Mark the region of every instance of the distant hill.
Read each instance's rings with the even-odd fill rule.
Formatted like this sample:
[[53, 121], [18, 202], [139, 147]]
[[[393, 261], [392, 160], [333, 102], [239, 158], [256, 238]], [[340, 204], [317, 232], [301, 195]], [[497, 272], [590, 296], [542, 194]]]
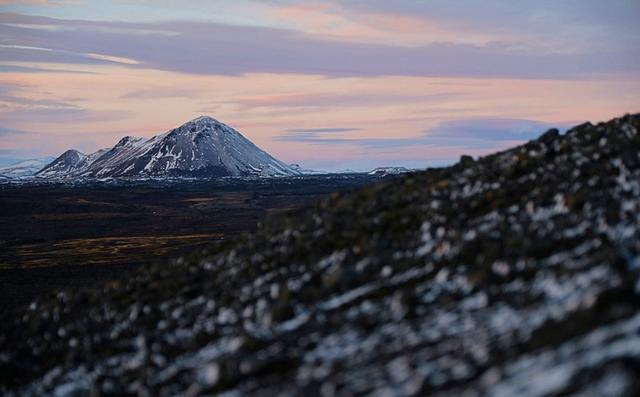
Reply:
[[21, 160], [9, 165], [0, 167], [0, 177], [4, 177], [6, 179], [20, 178], [32, 176], [54, 159], [47, 156], [47, 158], [29, 159]]
[[31, 396], [100, 394], [269, 396], [372, 395], [409, 396], [442, 395], [497, 396], [637, 395], [640, 388], [640, 115], [630, 115], [603, 123], [578, 125], [563, 135], [552, 129], [527, 144], [475, 160], [467, 157], [453, 166], [406, 174], [351, 192], [335, 194], [303, 213], [265, 220], [257, 232], [176, 261], [145, 268], [95, 290], [63, 291], [0, 317], [0, 393], [8, 396]]
[[369, 175], [383, 176], [392, 175], [396, 175], [404, 173], [410, 172], [410, 170], [404, 167], [378, 167], [369, 172]]

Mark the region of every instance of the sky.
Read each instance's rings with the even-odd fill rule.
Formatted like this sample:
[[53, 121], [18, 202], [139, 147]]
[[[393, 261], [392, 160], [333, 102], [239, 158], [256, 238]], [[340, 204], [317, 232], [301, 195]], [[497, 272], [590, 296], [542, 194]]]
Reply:
[[190, 0], [0, 0], [0, 164], [27, 158], [55, 156], [72, 147], [86, 153], [112, 146], [125, 135], [150, 137], [168, 131], [197, 116], [209, 115], [231, 126], [278, 159], [307, 168], [326, 170], [366, 170], [378, 166], [428, 167], [453, 163], [463, 154], [480, 156], [530, 140], [551, 127], [565, 128], [586, 121], [599, 122], [640, 109], [640, 0], [524, 0], [504, 1], [330, 0], [326, 1]]

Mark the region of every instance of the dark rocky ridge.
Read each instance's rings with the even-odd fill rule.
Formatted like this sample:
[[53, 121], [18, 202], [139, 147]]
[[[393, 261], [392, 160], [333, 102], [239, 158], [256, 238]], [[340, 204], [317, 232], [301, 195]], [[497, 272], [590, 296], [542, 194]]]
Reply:
[[337, 194], [298, 216], [267, 220], [257, 233], [169, 265], [151, 267], [118, 282], [70, 296], [67, 292], [32, 303], [30, 309], [5, 313], [0, 324], [0, 393], [11, 395], [103, 394], [120, 395], [196, 395], [226, 392], [228, 396], [253, 395], [490, 395], [495, 396], [588, 395], [637, 395], [640, 391], [640, 114], [597, 124], [578, 125], [563, 136], [552, 130], [532, 142], [476, 161], [467, 157], [455, 166], [409, 174], [349, 193]]

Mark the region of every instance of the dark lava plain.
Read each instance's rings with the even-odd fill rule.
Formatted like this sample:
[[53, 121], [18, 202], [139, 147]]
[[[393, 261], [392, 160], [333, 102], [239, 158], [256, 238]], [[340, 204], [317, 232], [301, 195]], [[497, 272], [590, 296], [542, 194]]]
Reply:
[[216, 241], [241, 233], [253, 231], [261, 218], [284, 212], [296, 211], [333, 192], [360, 186], [378, 179], [363, 174], [309, 176], [292, 178], [254, 179], [228, 178], [216, 180], [130, 181], [6, 184], [0, 185], [0, 305], [14, 305], [26, 302], [39, 293], [60, 287], [78, 287], [96, 281], [118, 276], [133, 266], [152, 262], [195, 251]]

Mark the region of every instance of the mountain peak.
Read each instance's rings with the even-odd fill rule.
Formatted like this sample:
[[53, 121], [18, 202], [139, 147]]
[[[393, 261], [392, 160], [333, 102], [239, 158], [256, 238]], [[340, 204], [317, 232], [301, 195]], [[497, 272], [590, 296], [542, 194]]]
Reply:
[[118, 147], [126, 145], [133, 142], [137, 142], [142, 140], [145, 138], [130, 136], [126, 136], [120, 140], [116, 145], [116, 147]]
[[57, 158], [36, 173], [39, 175], [55, 175], [61, 173], [65, 173], [74, 172], [87, 156], [84, 154], [74, 149], [69, 149]]
[[198, 140], [199, 141], [204, 137], [210, 137], [230, 135], [242, 135], [229, 126], [209, 116], [202, 115], [185, 123], [178, 127], [173, 129], [167, 133], [167, 136], [185, 136], [194, 141]]
[[186, 124], [193, 123], [217, 124], [224, 124], [212, 117], [205, 115], [200, 115], [202, 116], [197, 117], [186, 123]]
[[69, 158], [76, 157], [81, 157], [85, 155], [79, 151], [75, 149], [69, 149], [62, 153], [61, 157]]
[[62, 161], [67, 164], [70, 165], [74, 166], [83, 160], [86, 156], [86, 155], [77, 150], [73, 149], [68, 149], [70, 150], [65, 151], [62, 155], [57, 158], [61, 161]]

